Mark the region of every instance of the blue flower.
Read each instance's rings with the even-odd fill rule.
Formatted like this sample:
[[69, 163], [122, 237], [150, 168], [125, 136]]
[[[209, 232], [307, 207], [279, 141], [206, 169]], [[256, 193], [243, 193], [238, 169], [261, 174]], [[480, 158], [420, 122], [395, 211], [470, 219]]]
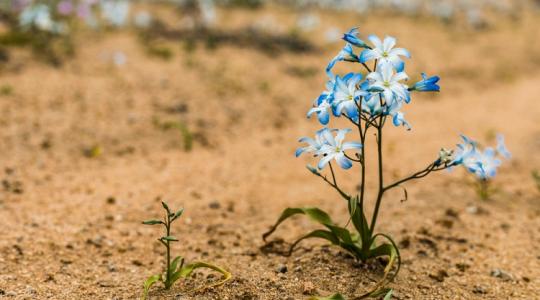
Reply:
[[306, 117], [310, 118], [313, 113], [317, 113], [317, 115], [319, 122], [323, 125], [327, 125], [329, 121], [330, 116], [329, 111], [332, 107], [331, 102], [328, 101], [328, 97], [326, 96], [321, 95], [317, 100], [317, 106], [314, 107], [309, 110]]
[[474, 170], [474, 174], [479, 178], [483, 180], [486, 180], [495, 176], [496, 174], [497, 168], [501, 165], [501, 161], [495, 157], [496, 151], [492, 148], [486, 148], [483, 152], [479, 152], [476, 158], [476, 162], [477, 166]]
[[368, 93], [370, 94], [362, 98], [362, 102], [361, 107], [363, 112], [367, 113], [372, 117], [378, 115], [379, 115], [384, 111], [384, 107], [381, 105], [381, 101], [380, 97], [382, 97], [381, 94], [377, 93]]
[[395, 126], [403, 126], [407, 128], [407, 130], [411, 130], [411, 128], [410, 124], [406, 121], [404, 117], [404, 113], [400, 111], [403, 102], [395, 101], [388, 107], [386, 114], [390, 115], [392, 117], [392, 121]]
[[328, 111], [332, 109], [332, 103], [334, 100], [334, 94], [335, 80], [328, 81], [326, 86], [327, 90], [322, 93], [315, 102], [314, 107], [309, 110], [306, 117], [310, 118], [313, 113], [317, 113], [318, 119], [321, 124], [324, 125], [328, 124], [330, 115]]
[[456, 157], [452, 164], [455, 165], [461, 164], [471, 173], [475, 174], [480, 180], [487, 180], [495, 176], [498, 168], [501, 164], [501, 160], [496, 157], [497, 154], [507, 157], [509, 157], [510, 154], [504, 145], [504, 138], [499, 134], [497, 138], [498, 141], [497, 150], [490, 147], [486, 148], [482, 151], [479, 150], [476, 142], [463, 135], [462, 134], [463, 144], [458, 144], [458, 148], [456, 151]]
[[406, 130], [411, 130], [411, 127], [409, 123], [405, 120], [403, 112], [397, 112], [397, 113], [393, 115], [393, 124], [396, 126], [400, 126], [402, 125], [406, 127], [408, 129]]
[[358, 60], [362, 63], [372, 60], [378, 60], [379, 63], [389, 63], [399, 72], [403, 71], [404, 67], [404, 63], [400, 56], [403, 56], [409, 58], [411, 57], [409, 51], [403, 48], [394, 48], [396, 41], [395, 37], [386, 36], [383, 42], [375, 35], [370, 35], [368, 38], [375, 47], [372, 49], [367, 49], [362, 51]]
[[382, 63], [376, 72], [371, 72], [367, 77], [369, 84], [369, 89], [381, 91], [386, 101], [391, 103], [395, 100], [399, 101], [403, 100], [407, 103], [411, 102], [410, 101], [410, 97], [408, 87], [404, 84], [399, 81], [403, 80], [407, 80], [408, 76], [405, 72], [401, 72], [395, 73], [392, 65], [387, 63]]
[[360, 82], [362, 79], [362, 75], [358, 73], [350, 73], [342, 77], [336, 75], [336, 81], [334, 95], [334, 115], [339, 116], [344, 112], [349, 118], [356, 119], [358, 116], [358, 102], [361, 97], [369, 95], [369, 93], [365, 91], [360, 88]]
[[440, 86], [436, 83], [441, 79], [437, 76], [434, 76], [427, 78], [426, 74], [422, 72], [422, 76], [423, 80], [420, 81], [415, 84], [412, 88], [412, 90], [421, 91], [440, 91]]
[[359, 142], [343, 142], [346, 133], [350, 132], [352, 129], [339, 129], [335, 137], [332, 134], [329, 130], [322, 133], [324, 135], [323, 139], [324, 143], [318, 152], [323, 155], [323, 158], [319, 161], [318, 166], [319, 169], [323, 169], [333, 158], [342, 169], [348, 169], [352, 167], [352, 162], [344, 155], [346, 150], [360, 149], [364, 146]]
[[358, 33], [359, 35], [358, 28], [353, 28], [348, 31], [348, 32], [344, 34], [342, 39], [351, 44], [357, 47], [364, 48], [370, 48], [364, 41], [358, 38]]
[[299, 148], [296, 150], [295, 155], [297, 157], [301, 155], [302, 153], [306, 152], [310, 153], [314, 153], [315, 156], [319, 155], [319, 151], [325, 142], [324, 138], [328, 135], [325, 135], [326, 131], [331, 137], [330, 129], [326, 128], [324, 128], [316, 132], [315, 140], [311, 138], [307, 137], [299, 138], [299, 142], [302, 142], [307, 143], [307, 146]]
[[354, 52], [352, 47], [351, 44], [347, 43], [345, 47], [331, 60], [326, 69], [326, 74], [331, 78], [335, 77], [331, 71], [337, 62], [342, 61], [358, 62], [358, 57]]
[[497, 137], [497, 145], [496, 149], [499, 155], [503, 156], [504, 158], [509, 159], [511, 158], [511, 154], [505, 146], [504, 137], [502, 134], [498, 134]]
[[464, 142], [462, 144], [458, 144], [455, 153], [455, 157], [451, 164], [454, 165], [462, 165], [470, 171], [473, 172], [477, 167], [476, 159], [478, 154], [477, 147], [477, 143], [464, 135], [460, 135]]

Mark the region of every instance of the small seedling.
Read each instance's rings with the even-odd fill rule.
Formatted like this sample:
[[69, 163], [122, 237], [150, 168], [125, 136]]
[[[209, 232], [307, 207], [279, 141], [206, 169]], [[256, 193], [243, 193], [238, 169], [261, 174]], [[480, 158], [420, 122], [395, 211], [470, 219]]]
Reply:
[[194, 270], [201, 268], [205, 268], [213, 270], [222, 274], [223, 276], [222, 280], [212, 284], [201, 287], [195, 290], [200, 290], [218, 286], [223, 284], [232, 278], [232, 274], [222, 268], [212, 264], [204, 262], [195, 262], [185, 265], [185, 260], [182, 256], [178, 256], [171, 261], [171, 243], [178, 242], [178, 239], [171, 234], [171, 227], [172, 223], [180, 218], [184, 210], [182, 209], [175, 212], [172, 212], [166, 203], [162, 201], [162, 205], [166, 213], [164, 220], [150, 220], [142, 222], [145, 225], [163, 225], [165, 229], [165, 235], [157, 240], [166, 248], [166, 267], [163, 273], [150, 276], [144, 283], [143, 300], [147, 299], [150, 288], [157, 282], [162, 282], [166, 290], [170, 289], [175, 282], [182, 278], [187, 278], [192, 274]]

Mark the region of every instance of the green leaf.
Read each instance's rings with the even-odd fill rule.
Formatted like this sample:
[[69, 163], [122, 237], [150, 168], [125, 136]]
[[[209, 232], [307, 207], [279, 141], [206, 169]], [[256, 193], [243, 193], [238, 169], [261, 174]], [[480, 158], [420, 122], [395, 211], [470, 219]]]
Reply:
[[163, 240], [170, 241], [178, 241], [178, 239], [173, 236], [168, 236], [160, 238]]
[[336, 294], [326, 297], [313, 297], [308, 300], [346, 300], [346, 298], [340, 294]]
[[183, 257], [179, 256], [172, 261], [170, 267], [169, 265], [169, 269], [170, 273], [172, 273], [176, 271], [178, 266], [178, 262], [181, 261], [181, 267], [183, 264]]
[[191, 275], [194, 270], [201, 268], [205, 268], [213, 270], [222, 274], [223, 276], [222, 280], [215, 283], [203, 286], [194, 290], [194, 291], [198, 291], [222, 285], [228, 281], [232, 278], [232, 274], [226, 270], [218, 266], [209, 263], [203, 262], [195, 262], [185, 266], [180, 269], [177, 273], [173, 274], [173, 277], [180, 277], [185, 278]]
[[163, 224], [163, 222], [159, 220], [146, 220], [148, 221], [143, 221], [142, 224], [147, 225], [154, 225]]
[[330, 242], [334, 245], [339, 245], [340, 243], [339, 238], [330, 231], [324, 230], [315, 230], [301, 237], [294, 242], [291, 246], [289, 250], [289, 255], [291, 255], [294, 250], [294, 249], [298, 243], [305, 239], [312, 238], [319, 238], [324, 239]]
[[147, 297], [150, 289], [155, 283], [161, 280], [162, 280], [160, 274], [156, 274], [149, 277], [144, 283], [144, 289], [143, 293], [142, 300], [146, 300]]
[[378, 298], [379, 299], [384, 296], [383, 300], [386, 300], [391, 299], [391, 298], [393, 291], [391, 288], [381, 288], [377, 290], [364, 297], [374, 298]]
[[170, 214], [170, 210], [168, 206], [165, 202], [161, 201], [163, 202], [161, 202], [164, 209]]
[[335, 235], [341, 239], [345, 243], [353, 244], [352, 238], [349, 231], [344, 228], [337, 226], [331, 219], [329, 215], [325, 212], [315, 207], [308, 207], [304, 208], [289, 208], [285, 209], [276, 223], [269, 231], [263, 234], [263, 240], [264, 240], [275, 231], [280, 224], [287, 219], [295, 215], [302, 214], [307, 216], [314, 221], [328, 228]]
[[180, 217], [183, 214], [184, 210], [183, 208], [181, 209], [174, 214], [172, 220], [173, 221]]
[[368, 250], [371, 243], [371, 232], [368, 225], [366, 217], [363, 210], [363, 201], [357, 204], [357, 209], [355, 209], [351, 216], [352, 222], [354, 226], [358, 232], [360, 236], [360, 240], [362, 241], [362, 250]]
[[390, 300], [392, 297], [393, 293], [393, 289], [389, 289], [388, 293], [387, 293], [383, 299], [384, 300]]

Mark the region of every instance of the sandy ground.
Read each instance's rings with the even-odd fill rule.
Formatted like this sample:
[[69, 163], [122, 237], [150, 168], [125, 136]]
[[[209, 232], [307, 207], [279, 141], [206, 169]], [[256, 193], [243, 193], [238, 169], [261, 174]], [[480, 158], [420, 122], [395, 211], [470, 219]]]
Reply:
[[[157, 287], [151, 292], [152, 299], [299, 299], [338, 292], [352, 295], [360, 293], [381, 275], [376, 261], [364, 266], [321, 241], [305, 242], [290, 258], [261, 251], [261, 234], [273, 224], [282, 210], [290, 206], [320, 206], [342, 224], [347, 221], [346, 208], [336, 194], [304, 168], [310, 158], [293, 158], [298, 137], [309, 135], [319, 127], [316, 121], [303, 118], [311, 102], [323, 88], [325, 63], [339, 50], [341, 44], [323, 45], [320, 30], [307, 35], [320, 49], [308, 54], [286, 53], [271, 55], [231, 45], [210, 50], [200, 47], [190, 54], [171, 41], [175, 55], [171, 62], [149, 57], [131, 35], [111, 33], [102, 38], [81, 40], [77, 57], [58, 69], [34, 61], [25, 52], [18, 52], [0, 73], [0, 85], [12, 87], [0, 97], [0, 161], [2, 186], [0, 192], [0, 299], [135, 299], [140, 296], [144, 279], [162, 269], [163, 251], [155, 239], [160, 233], [157, 228], [142, 226], [140, 221], [161, 216], [160, 198], [173, 207], [185, 207], [185, 215], [173, 230], [182, 241], [174, 246], [174, 252], [189, 259], [215, 262], [233, 272], [234, 279], [222, 287], [195, 294], [183, 293], [187, 288], [213, 279], [205, 273], [166, 292]], [[434, 96], [418, 95], [405, 110], [414, 130], [387, 127], [385, 149], [387, 178], [401, 177], [428, 164], [441, 146], [452, 147], [462, 132], [485, 142], [496, 132], [504, 133], [514, 158], [503, 166], [494, 183], [500, 190], [489, 201], [481, 202], [470, 185], [471, 177], [460, 170], [433, 175], [425, 180], [408, 184], [409, 200], [401, 203], [399, 190], [386, 196], [378, 228], [394, 237], [401, 245], [404, 267], [393, 285], [396, 299], [540, 299], [540, 194], [530, 176], [532, 169], [540, 169], [540, 103], [540, 58], [539, 21], [534, 15], [514, 22], [504, 21], [488, 31], [476, 32], [431, 21], [376, 17], [363, 20], [355, 16], [325, 14], [322, 25], [338, 24], [342, 30], [361, 24], [363, 33], [392, 34], [414, 54], [407, 71], [415, 80], [421, 70], [442, 75], [442, 92]], [[286, 223], [273, 237], [289, 241], [315, 227], [300, 217]], [[180, 131], [155, 125], [179, 121], [187, 125], [194, 138], [193, 150], [186, 152]], [[338, 173], [338, 178], [348, 190], [355, 190], [359, 169]], [[125, 51], [129, 61], [119, 68], [106, 61], [112, 51]], [[292, 16], [278, 10], [275, 17], [283, 24], [292, 23]], [[249, 17], [242, 11], [227, 14], [234, 21]], [[95, 158], [84, 154], [94, 147], [103, 152]], [[252, 19], [267, 16], [271, 12], [250, 12]], [[504, 271], [502, 278], [491, 276], [496, 268]], [[288, 266], [285, 273], [275, 272], [282, 265]], [[372, 197], [375, 181], [368, 182]]]

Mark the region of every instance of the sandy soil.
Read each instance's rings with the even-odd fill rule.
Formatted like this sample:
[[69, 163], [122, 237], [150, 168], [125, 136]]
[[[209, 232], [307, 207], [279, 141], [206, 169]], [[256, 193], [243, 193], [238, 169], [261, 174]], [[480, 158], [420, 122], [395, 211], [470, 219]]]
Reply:
[[[321, 43], [322, 30], [307, 35], [320, 49], [308, 54], [286, 53], [271, 56], [251, 49], [228, 46], [187, 52], [177, 43], [169, 42], [176, 56], [169, 62], [147, 56], [134, 37], [126, 33], [81, 39], [78, 56], [58, 69], [34, 61], [26, 52], [17, 52], [0, 73], [0, 85], [12, 87], [0, 97], [0, 167], [3, 186], [0, 190], [0, 299], [135, 299], [140, 296], [144, 279], [162, 269], [164, 253], [156, 240], [158, 229], [141, 225], [142, 220], [161, 216], [160, 198], [173, 207], [186, 207], [184, 218], [173, 228], [180, 240], [173, 251], [192, 260], [212, 261], [230, 270], [235, 278], [225, 286], [195, 294], [183, 293], [189, 286], [213, 279], [205, 273], [168, 291], [152, 289], [152, 299], [300, 299], [337, 292], [353, 295], [361, 292], [380, 276], [378, 262], [362, 265], [321, 241], [305, 242], [290, 258], [261, 251], [261, 234], [273, 224], [282, 210], [290, 206], [320, 206], [342, 224], [347, 221], [346, 207], [334, 192], [303, 168], [310, 158], [294, 159], [297, 137], [311, 135], [319, 126], [315, 120], [305, 120], [304, 114], [325, 83], [324, 67], [341, 45]], [[426, 166], [441, 146], [452, 147], [462, 132], [488, 142], [495, 131], [504, 133], [515, 158], [503, 166], [494, 183], [500, 191], [488, 201], [479, 201], [472, 188], [470, 176], [460, 170], [439, 174], [408, 185], [409, 200], [401, 203], [399, 190], [386, 196], [378, 229], [392, 235], [402, 246], [403, 268], [394, 284], [396, 299], [540, 299], [540, 194], [530, 176], [532, 169], [540, 169], [540, 103], [540, 58], [539, 19], [533, 15], [517, 21], [505, 21], [486, 31], [476, 32], [431, 21], [376, 17], [363, 20], [355, 16], [324, 14], [322, 26], [337, 24], [342, 30], [361, 24], [363, 33], [394, 34], [414, 55], [407, 72], [415, 79], [420, 70], [442, 75], [442, 92], [434, 96], [418, 95], [405, 110], [414, 130], [386, 128], [386, 176], [394, 179]], [[235, 11], [226, 13], [239, 24], [271, 14], [285, 26], [293, 22], [293, 15], [279, 10], [258, 12]], [[315, 227], [300, 217], [286, 223], [273, 237], [289, 241]], [[157, 125], [169, 122], [183, 122], [193, 134], [193, 150], [186, 151], [180, 131]], [[358, 181], [358, 169], [338, 173], [338, 179], [352, 192]], [[125, 51], [129, 61], [120, 68], [106, 60], [115, 51]], [[102, 150], [96, 158], [85, 155], [93, 148]], [[496, 268], [504, 271], [502, 278], [491, 276]], [[284, 274], [276, 271], [283, 264], [288, 268]], [[371, 193], [376, 182], [368, 182]]]

